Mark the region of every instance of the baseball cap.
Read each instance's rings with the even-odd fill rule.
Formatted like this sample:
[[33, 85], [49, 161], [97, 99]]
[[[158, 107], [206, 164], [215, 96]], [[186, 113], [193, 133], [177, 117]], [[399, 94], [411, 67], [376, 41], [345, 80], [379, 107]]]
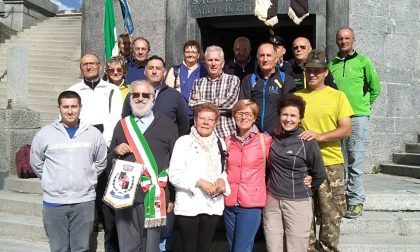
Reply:
[[328, 67], [326, 58], [325, 51], [320, 49], [315, 49], [311, 51], [305, 63], [304, 67], [313, 68], [326, 68]]
[[281, 46], [285, 47], [286, 45], [286, 43], [284, 39], [280, 36], [272, 36], [270, 40], [272, 42], [277, 46]]

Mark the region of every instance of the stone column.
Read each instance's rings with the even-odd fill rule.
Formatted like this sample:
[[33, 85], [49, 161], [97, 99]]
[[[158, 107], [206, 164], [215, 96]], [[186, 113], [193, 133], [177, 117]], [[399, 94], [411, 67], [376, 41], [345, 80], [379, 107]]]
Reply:
[[172, 65], [177, 64], [181, 64], [183, 60], [183, 45], [187, 40], [187, 34], [188, 33], [184, 32], [187, 25], [187, 0], [179, 0], [175, 1], [167, 1], [166, 9], [171, 11], [166, 11], [166, 41], [165, 45], [166, 63], [168, 68]]
[[327, 25], [326, 34], [327, 51], [326, 51], [329, 60], [335, 57], [337, 50], [335, 39], [336, 31], [341, 27], [349, 25], [349, 1], [335, 0], [326, 0], [326, 16], [327, 22], [326, 20]]
[[12, 100], [10, 109], [0, 109], [0, 188], [3, 188], [3, 179], [8, 176], [16, 174], [15, 169], [15, 153], [19, 150], [22, 145], [31, 143], [33, 137], [38, 130], [41, 124], [40, 113], [27, 109], [28, 79], [28, 61], [27, 57], [28, 53], [27, 49], [21, 48], [10, 48], [8, 53], [7, 97]]

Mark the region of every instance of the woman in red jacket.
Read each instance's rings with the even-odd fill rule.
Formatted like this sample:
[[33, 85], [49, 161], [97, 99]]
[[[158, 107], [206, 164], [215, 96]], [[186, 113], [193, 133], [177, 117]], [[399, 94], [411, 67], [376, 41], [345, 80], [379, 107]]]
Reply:
[[259, 227], [261, 219], [261, 212], [266, 203], [266, 195], [265, 172], [266, 162], [272, 140], [270, 136], [264, 133], [260, 133], [254, 124], [258, 113], [258, 105], [252, 101], [247, 99], [238, 101], [232, 108], [232, 114], [235, 120], [237, 126], [237, 130], [235, 134], [230, 136], [225, 139], [229, 155], [227, 162], [227, 174], [228, 182], [231, 188], [231, 194], [225, 198], [224, 222], [230, 251], [251, 252], [253, 248], [254, 238]]

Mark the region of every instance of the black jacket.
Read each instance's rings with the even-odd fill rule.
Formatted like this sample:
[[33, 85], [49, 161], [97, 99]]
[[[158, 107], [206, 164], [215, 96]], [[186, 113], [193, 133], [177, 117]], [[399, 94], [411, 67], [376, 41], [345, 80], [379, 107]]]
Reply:
[[223, 71], [228, 74], [234, 75], [238, 77], [242, 81], [245, 76], [249, 74], [254, 73], [256, 69], [255, 61], [254, 61], [251, 59], [246, 65], [244, 69], [238, 64], [233, 60], [229, 61], [226, 65], [225, 63], [224, 69]]
[[[279, 118], [277, 110], [280, 99], [285, 93], [291, 93], [295, 91], [295, 85], [291, 76], [286, 74], [283, 82], [277, 71], [266, 80], [258, 73], [254, 75], [247, 75], [242, 81], [241, 87], [239, 95], [239, 99], [250, 99], [257, 103], [260, 110], [255, 123], [258, 128], [261, 132], [273, 133], [274, 129], [279, 125]], [[251, 80], [255, 75], [256, 79]], [[266, 84], [264, 86], [265, 80]]]
[[[273, 194], [278, 197], [283, 197], [293, 199], [311, 197], [314, 190], [318, 188], [326, 178], [326, 172], [321, 153], [316, 140], [308, 141], [301, 140], [298, 135], [303, 131], [298, 128], [293, 131], [287, 133], [283, 133], [274, 137], [270, 149], [270, 165], [269, 180], [266, 188]], [[307, 175], [312, 175], [312, 188], [307, 188], [304, 184], [304, 179]]]

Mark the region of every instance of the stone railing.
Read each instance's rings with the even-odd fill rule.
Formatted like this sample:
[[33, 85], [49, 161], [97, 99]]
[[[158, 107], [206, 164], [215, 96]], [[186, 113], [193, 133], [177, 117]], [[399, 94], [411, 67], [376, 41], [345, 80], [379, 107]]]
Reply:
[[11, 29], [18, 32], [37, 24], [37, 22], [41, 21], [49, 17], [55, 16], [58, 10], [58, 6], [52, 3], [48, 0], [2, 0], [3, 4], [0, 2], [0, 20], [1, 23]]

